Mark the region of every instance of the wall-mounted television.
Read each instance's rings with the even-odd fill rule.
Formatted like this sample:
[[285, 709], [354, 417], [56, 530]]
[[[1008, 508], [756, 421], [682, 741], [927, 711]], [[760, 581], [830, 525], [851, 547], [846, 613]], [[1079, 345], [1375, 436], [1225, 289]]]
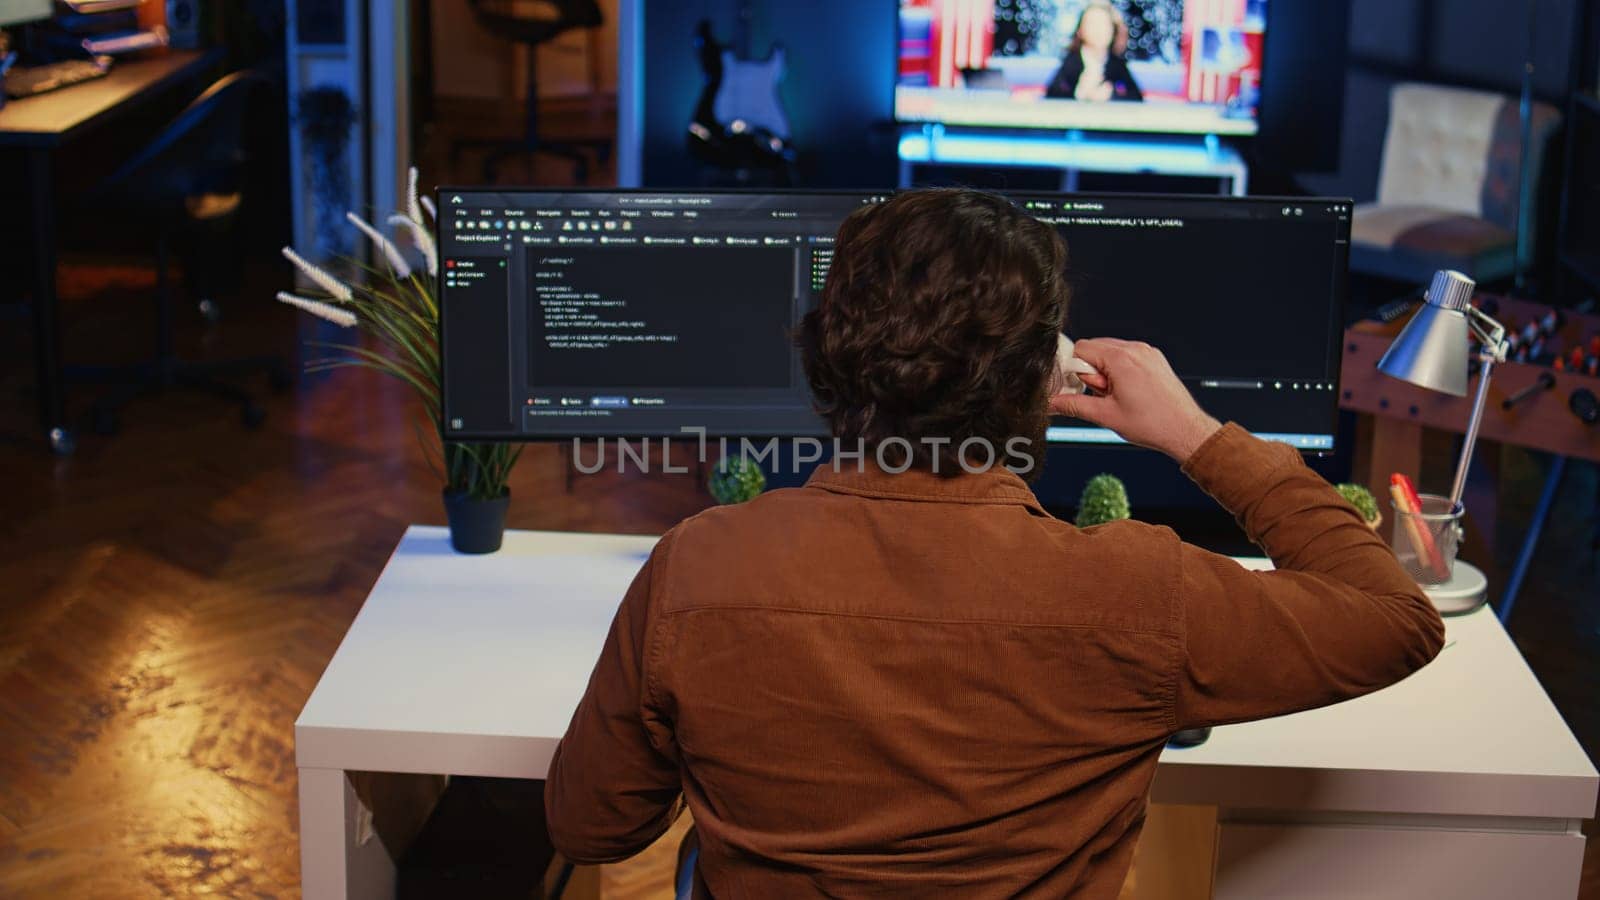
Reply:
[[1253, 135], [1257, 132], [1268, 0], [899, 0], [899, 48], [895, 110], [898, 121], [986, 127], [1184, 134]]

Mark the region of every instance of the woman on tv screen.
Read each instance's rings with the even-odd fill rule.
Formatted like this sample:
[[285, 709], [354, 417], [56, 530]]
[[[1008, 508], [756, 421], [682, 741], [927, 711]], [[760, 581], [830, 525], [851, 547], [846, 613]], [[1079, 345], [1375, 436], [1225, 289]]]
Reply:
[[1062, 63], [1050, 82], [1046, 92], [1046, 97], [1087, 101], [1143, 101], [1143, 95], [1128, 66], [1125, 56], [1129, 38], [1128, 28], [1120, 12], [1106, 0], [1091, 0], [1081, 14]]

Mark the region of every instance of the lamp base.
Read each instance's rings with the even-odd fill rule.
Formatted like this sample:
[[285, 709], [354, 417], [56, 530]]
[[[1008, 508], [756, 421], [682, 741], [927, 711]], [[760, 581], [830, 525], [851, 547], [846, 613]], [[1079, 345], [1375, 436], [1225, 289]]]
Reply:
[[1473, 565], [1457, 560], [1453, 566], [1450, 580], [1438, 585], [1422, 585], [1422, 589], [1432, 602], [1441, 616], [1461, 615], [1474, 611], [1487, 601], [1487, 579], [1484, 573]]

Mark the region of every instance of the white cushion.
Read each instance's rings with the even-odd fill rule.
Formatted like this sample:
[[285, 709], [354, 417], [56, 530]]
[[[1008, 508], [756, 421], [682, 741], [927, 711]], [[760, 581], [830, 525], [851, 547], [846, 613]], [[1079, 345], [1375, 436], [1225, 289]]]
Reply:
[[1481, 200], [1495, 125], [1506, 98], [1498, 94], [1430, 85], [1403, 83], [1391, 90], [1391, 108], [1378, 189], [1378, 203], [1387, 207], [1421, 207], [1479, 216], [1483, 215]]
[[1435, 207], [1401, 206], [1394, 207], [1373, 203], [1356, 205], [1352, 223], [1352, 242], [1386, 248], [1393, 247], [1400, 235], [1417, 226], [1441, 220], [1459, 214], [1455, 211]]

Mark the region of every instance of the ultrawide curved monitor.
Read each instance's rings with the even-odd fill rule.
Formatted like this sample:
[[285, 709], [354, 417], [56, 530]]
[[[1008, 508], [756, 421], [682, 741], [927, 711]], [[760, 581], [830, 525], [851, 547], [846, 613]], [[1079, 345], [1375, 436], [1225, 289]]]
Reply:
[[[445, 435], [454, 439], [530, 440], [609, 436], [825, 437], [790, 334], [823, 291], [839, 225], [851, 211], [887, 198], [887, 193], [653, 191], [564, 192], [445, 189], [439, 195]], [[1060, 194], [1012, 196], [1020, 207], [1057, 228], [1068, 243], [1073, 297], [1066, 330], [1075, 338], [1110, 336], [1147, 341], [1163, 349], [1196, 397], [1215, 415], [1314, 453], [1333, 450], [1351, 204], [1343, 200]], [[1048, 433], [1055, 443], [1108, 444], [1120, 439], [1103, 429], [1062, 418]]]

